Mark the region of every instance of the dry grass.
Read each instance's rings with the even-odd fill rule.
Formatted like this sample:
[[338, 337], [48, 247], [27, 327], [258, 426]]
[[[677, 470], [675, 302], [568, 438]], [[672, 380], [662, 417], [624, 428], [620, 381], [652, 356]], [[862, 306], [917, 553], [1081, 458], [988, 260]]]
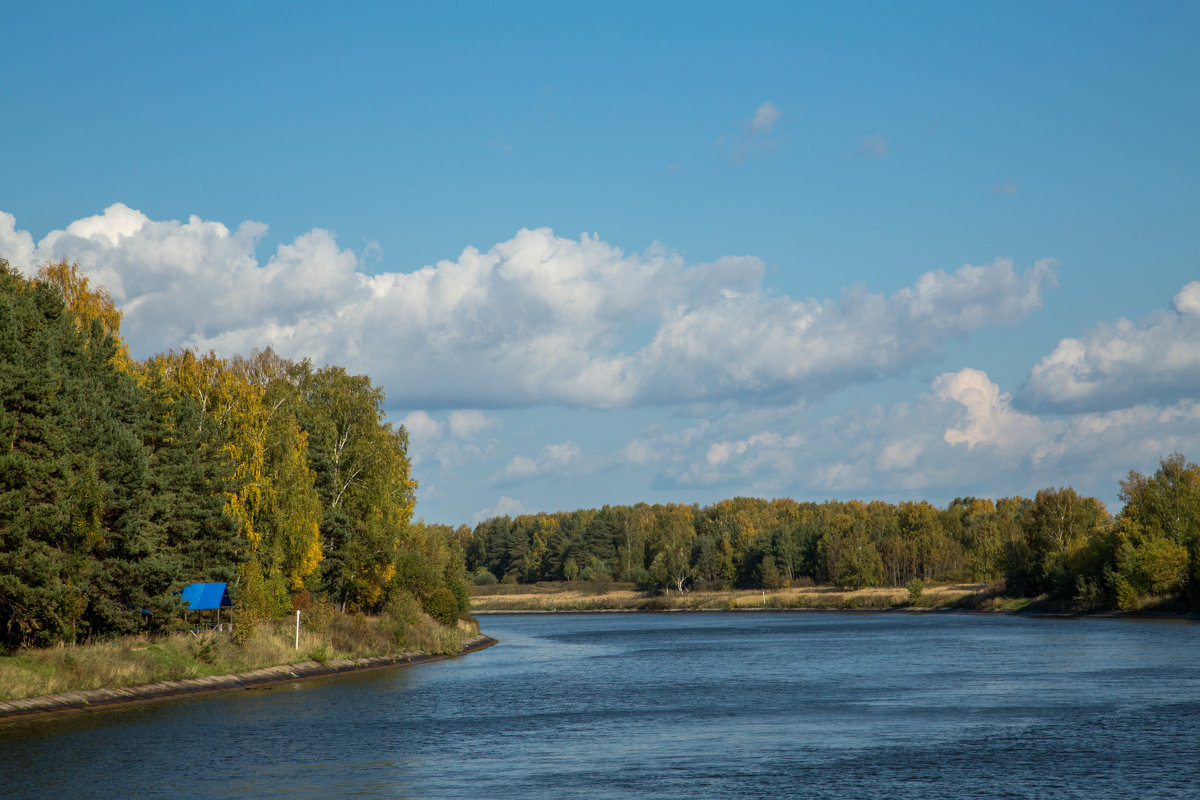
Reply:
[[472, 612], [527, 611], [674, 610], [779, 609], [929, 609], [963, 607], [974, 608], [995, 594], [994, 588], [985, 584], [954, 584], [925, 586], [916, 604], [910, 604], [908, 589], [901, 587], [880, 587], [846, 591], [833, 587], [799, 587], [776, 590], [694, 591], [648, 596], [625, 584], [616, 584], [602, 593], [591, 590], [588, 585], [570, 584], [538, 584], [527, 586], [483, 587], [472, 596]]
[[381, 617], [371, 617], [331, 614], [323, 621], [316, 609], [307, 618], [303, 613], [298, 650], [295, 645], [294, 620], [259, 622], [241, 636], [225, 633], [179, 634], [158, 638], [131, 637], [107, 643], [26, 651], [0, 658], [0, 701], [80, 690], [123, 687], [172, 680], [237, 673], [281, 664], [421, 652], [457, 653], [469, 637], [479, 632], [475, 621], [461, 621], [457, 627], [447, 627], [410, 608]]

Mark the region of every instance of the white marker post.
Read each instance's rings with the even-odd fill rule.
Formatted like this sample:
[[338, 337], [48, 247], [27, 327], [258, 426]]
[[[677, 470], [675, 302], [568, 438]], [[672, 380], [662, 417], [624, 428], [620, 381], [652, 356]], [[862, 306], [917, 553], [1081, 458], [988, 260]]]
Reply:
[[295, 649], [298, 650], [299, 644], [300, 620], [300, 610], [296, 610], [296, 615], [295, 642]]

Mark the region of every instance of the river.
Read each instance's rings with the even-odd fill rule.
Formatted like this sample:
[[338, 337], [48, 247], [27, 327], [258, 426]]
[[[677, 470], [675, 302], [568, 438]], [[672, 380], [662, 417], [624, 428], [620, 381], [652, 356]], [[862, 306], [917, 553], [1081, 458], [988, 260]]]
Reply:
[[0, 796], [7, 798], [586, 798], [1196, 798], [1200, 791], [1200, 623], [1099, 618], [1056, 619], [958, 614], [781, 613], [775, 612], [487, 616], [481, 626], [501, 644], [459, 659], [249, 691], [0, 724]]

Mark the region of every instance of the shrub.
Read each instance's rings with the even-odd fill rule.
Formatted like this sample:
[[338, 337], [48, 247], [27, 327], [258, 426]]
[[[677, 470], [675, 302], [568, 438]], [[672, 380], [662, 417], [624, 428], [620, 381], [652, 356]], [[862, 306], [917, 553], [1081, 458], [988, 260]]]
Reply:
[[304, 628], [313, 632], [324, 633], [328, 628], [336, 613], [334, 605], [326, 599], [322, 598], [314, 601], [309, 609], [301, 612], [301, 623]]
[[636, 584], [639, 591], [648, 591], [653, 588], [653, 581], [648, 571], [644, 567], [638, 566], [626, 570], [622, 577], [622, 581]]
[[433, 618], [446, 625], [453, 625], [457, 619], [460, 612], [459, 603], [453, 592], [448, 587], [440, 587], [422, 598], [422, 605], [425, 611]]
[[607, 594], [612, 587], [612, 578], [606, 573], [600, 572], [592, 579], [591, 588], [592, 592], [599, 595]]
[[907, 583], [908, 597], [908, 603], [913, 606], [919, 601], [922, 595], [924, 586], [922, 580], [918, 578], [917, 577]]
[[495, 575], [485, 568], [481, 568], [472, 578], [473, 582], [476, 586], [484, 586], [495, 585], [499, 582]]

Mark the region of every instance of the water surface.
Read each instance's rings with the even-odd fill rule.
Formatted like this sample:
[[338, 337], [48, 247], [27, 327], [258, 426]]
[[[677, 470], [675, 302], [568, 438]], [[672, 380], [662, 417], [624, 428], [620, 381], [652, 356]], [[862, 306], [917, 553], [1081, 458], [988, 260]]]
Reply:
[[323, 798], [863, 798], [1196, 798], [1200, 789], [1200, 624], [1121, 619], [1039, 619], [947, 614], [717, 613], [487, 616], [482, 628], [502, 644], [459, 659], [287, 686], [0, 725], [0, 797]]

